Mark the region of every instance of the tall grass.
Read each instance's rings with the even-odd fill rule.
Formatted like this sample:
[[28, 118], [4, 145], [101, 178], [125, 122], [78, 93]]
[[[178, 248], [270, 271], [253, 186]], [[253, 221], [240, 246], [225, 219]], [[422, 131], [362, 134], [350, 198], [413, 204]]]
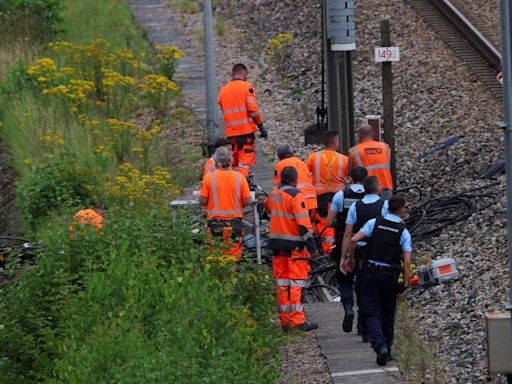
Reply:
[[106, 39], [112, 46], [150, 52], [150, 45], [144, 37], [142, 30], [134, 23], [129, 9], [125, 0], [62, 0], [64, 8], [63, 19], [61, 26], [64, 31], [62, 37], [74, 43], [82, 43], [91, 41], [99, 37]]

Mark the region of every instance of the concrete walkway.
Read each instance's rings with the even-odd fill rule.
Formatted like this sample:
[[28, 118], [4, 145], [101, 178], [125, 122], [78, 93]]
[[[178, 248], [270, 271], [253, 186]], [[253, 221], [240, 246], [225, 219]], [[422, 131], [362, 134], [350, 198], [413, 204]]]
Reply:
[[[320, 327], [315, 333], [322, 351], [326, 358], [334, 383], [370, 383], [383, 384], [399, 382], [397, 368], [392, 366], [384, 370], [379, 368], [375, 362], [375, 355], [368, 345], [361, 343], [360, 338], [355, 333], [346, 334], [341, 330], [342, 312], [339, 304], [316, 304], [307, 306], [307, 313], [311, 320], [318, 323]], [[168, 7], [164, 0], [127, 0], [135, 18], [139, 23], [152, 44], [175, 45], [185, 52], [186, 56], [181, 60], [176, 73], [177, 78], [187, 104], [202, 123], [206, 126], [204, 63], [201, 52], [197, 52], [192, 43], [194, 36], [188, 36], [184, 33], [176, 17]], [[255, 171], [255, 182], [268, 193], [271, 189], [274, 173], [272, 164], [264, 156], [261, 151], [257, 151], [257, 165]]]
[[[205, 90], [204, 61], [202, 53], [197, 51], [191, 42], [198, 37], [185, 35], [177, 18], [164, 0], [129, 0], [128, 3], [135, 18], [141, 26], [152, 45], [175, 45], [185, 53], [185, 57], [181, 59], [176, 71], [175, 77], [182, 90], [187, 105], [202, 124], [206, 126]], [[257, 167], [255, 171], [255, 182], [263, 189], [268, 192], [272, 189], [272, 181], [274, 174], [273, 167], [260, 151], [257, 151]]]
[[400, 383], [400, 376], [396, 364], [392, 363], [383, 368], [376, 365], [376, 355], [369, 344], [363, 344], [355, 329], [355, 320], [353, 333], [347, 334], [342, 331], [343, 310], [340, 304], [332, 303], [307, 304], [306, 311], [309, 319], [319, 325], [318, 329], [314, 331], [322, 351], [326, 359], [334, 384], [385, 384]]

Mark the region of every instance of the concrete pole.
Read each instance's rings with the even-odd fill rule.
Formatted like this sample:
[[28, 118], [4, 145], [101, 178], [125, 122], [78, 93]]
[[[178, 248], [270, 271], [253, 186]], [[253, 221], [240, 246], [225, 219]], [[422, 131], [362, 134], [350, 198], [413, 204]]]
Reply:
[[217, 85], [215, 67], [215, 54], [213, 32], [213, 16], [211, 0], [204, 0], [203, 3], [204, 41], [205, 61], [206, 104], [206, 116], [207, 138], [208, 150], [210, 154], [213, 152], [214, 145], [216, 138], [224, 136], [219, 117], [220, 115], [217, 103], [218, 88]]
[[502, 45], [502, 52], [503, 62], [502, 69], [503, 73], [504, 103], [505, 139], [506, 162], [507, 204], [507, 229], [509, 272], [509, 298], [508, 309], [512, 310], [512, 34], [512, 7], [509, 0], [501, 0], [501, 23]]
[[[507, 210], [507, 247], [509, 270], [509, 300], [505, 307], [510, 310], [512, 318], [512, 34], [512, 8], [509, 0], [501, 0], [501, 24], [502, 46], [502, 57], [503, 61], [502, 65], [503, 77], [504, 99], [503, 103], [505, 127], [506, 174]], [[512, 374], [507, 375], [507, 382], [512, 384]]]

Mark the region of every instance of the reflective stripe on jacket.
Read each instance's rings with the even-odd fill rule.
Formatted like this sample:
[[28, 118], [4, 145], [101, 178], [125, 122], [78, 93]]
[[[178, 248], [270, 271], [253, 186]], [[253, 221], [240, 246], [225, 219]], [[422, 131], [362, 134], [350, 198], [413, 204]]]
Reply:
[[389, 146], [385, 143], [372, 140], [368, 140], [363, 142], [356, 146], [351, 148], [349, 152], [352, 162], [354, 166], [361, 166], [366, 168], [368, 172], [368, 176], [377, 176], [381, 189], [393, 189], [393, 184], [390, 169], [390, 164], [391, 154]]
[[290, 166], [296, 169], [298, 173], [297, 187], [303, 194], [306, 200], [307, 209], [313, 209], [317, 208], [317, 198], [315, 189], [312, 180], [311, 174], [305, 163], [297, 157], [291, 157], [279, 161], [275, 166], [275, 174], [273, 182], [275, 189], [278, 185], [280, 180], [282, 170], [287, 167]]
[[347, 176], [348, 168], [348, 157], [332, 150], [324, 150], [318, 152], [312, 153], [309, 157], [306, 163], [312, 174], [314, 186], [318, 196], [325, 193], [334, 193], [345, 189], [345, 180]]
[[234, 79], [230, 81], [223, 87], [219, 93], [218, 102], [223, 115], [224, 124], [226, 137], [230, 137], [243, 135], [253, 133], [257, 130], [257, 125], [262, 124], [262, 119], [259, 113], [255, 92], [253, 86], [246, 81]]
[[[304, 196], [298, 189], [290, 186], [283, 186], [272, 191], [266, 201], [266, 208], [270, 215], [269, 243], [268, 245], [269, 249], [282, 250], [290, 250], [305, 247], [308, 240], [312, 238], [313, 231], [305, 201]], [[307, 233], [301, 233], [300, 225], [307, 230]]]
[[251, 197], [249, 187], [245, 178], [238, 172], [228, 169], [217, 169], [205, 175], [200, 193], [200, 196], [207, 199], [207, 219], [217, 219], [226, 220], [243, 217], [243, 200]]

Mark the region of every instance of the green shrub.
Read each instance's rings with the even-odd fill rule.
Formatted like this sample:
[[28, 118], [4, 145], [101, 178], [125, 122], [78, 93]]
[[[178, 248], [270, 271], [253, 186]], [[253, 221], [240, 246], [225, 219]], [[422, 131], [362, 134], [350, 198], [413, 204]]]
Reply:
[[4, 23], [9, 22], [16, 24], [29, 23], [32, 30], [33, 36], [38, 37], [36, 33], [42, 29], [37, 26], [42, 21], [45, 27], [54, 33], [60, 32], [59, 25], [62, 21], [62, 12], [63, 8], [61, 0], [0, 0], [0, 15]]
[[80, 166], [74, 158], [64, 154], [56, 159], [46, 159], [40, 164], [35, 166], [32, 172], [18, 182], [16, 186], [16, 195], [18, 207], [27, 223], [31, 225], [35, 224], [53, 210], [58, 210], [64, 207], [79, 205], [86, 206], [93, 203], [93, 186], [96, 184], [88, 169]]
[[77, 230], [75, 239], [70, 239], [66, 219], [51, 225], [44, 250], [34, 267], [23, 269], [14, 282], [3, 286], [2, 295], [8, 298], [0, 302], [0, 366], [2, 370], [0, 382], [105, 383], [236, 383], [269, 383], [275, 380], [275, 347], [279, 339], [278, 327], [271, 321], [274, 303], [272, 281], [267, 271], [258, 269], [234, 273], [229, 267], [207, 268], [204, 262], [207, 252], [204, 242], [190, 231], [191, 221], [179, 218], [176, 223], [170, 222], [168, 210], [148, 209], [144, 214], [117, 210], [108, 211], [102, 234]]

